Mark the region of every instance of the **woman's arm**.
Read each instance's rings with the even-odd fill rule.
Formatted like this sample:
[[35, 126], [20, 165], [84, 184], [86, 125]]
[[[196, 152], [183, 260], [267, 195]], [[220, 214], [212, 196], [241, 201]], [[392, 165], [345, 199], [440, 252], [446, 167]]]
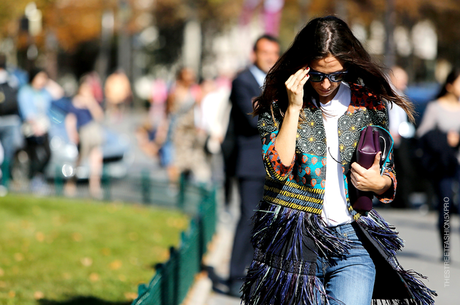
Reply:
[[437, 119], [436, 112], [436, 106], [437, 105], [433, 104], [437, 102], [430, 102], [427, 106], [422, 118], [422, 120], [416, 132], [418, 137], [422, 137], [425, 133], [435, 128], [436, 126], [436, 117]]
[[77, 129], [77, 121], [76, 116], [72, 113], [70, 113], [66, 116], [65, 121], [65, 125], [68, 136], [71, 142], [77, 144], [79, 143], [79, 137]]
[[87, 104], [88, 110], [90, 111], [91, 115], [95, 121], [99, 122], [103, 120], [104, 118], [104, 113], [102, 108], [96, 100], [97, 99], [90, 99]]
[[309, 68], [308, 68], [298, 70], [295, 74], [291, 75], [285, 83], [288, 95], [289, 104], [284, 117], [283, 122], [276, 140], [275, 143], [275, 147], [280, 157], [282, 163], [287, 166], [291, 163], [295, 153], [297, 130], [299, 115], [303, 105], [304, 86], [309, 77], [308, 74]]

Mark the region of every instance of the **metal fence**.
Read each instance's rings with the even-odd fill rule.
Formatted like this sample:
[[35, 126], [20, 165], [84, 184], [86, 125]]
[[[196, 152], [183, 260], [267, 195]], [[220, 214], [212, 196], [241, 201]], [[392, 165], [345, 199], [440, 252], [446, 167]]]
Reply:
[[181, 240], [178, 248], [170, 247], [170, 258], [164, 263], [156, 266], [156, 272], [148, 285], [144, 284], [139, 285], [138, 292], [138, 297], [133, 301], [132, 305], [178, 305], [182, 303], [186, 296], [189, 289], [193, 284], [195, 275], [200, 272], [202, 258], [206, 250], [208, 244], [211, 240], [215, 232], [216, 226], [216, 192], [215, 188], [209, 189], [192, 185], [187, 185], [184, 180], [181, 180], [180, 189], [178, 196], [178, 205], [189, 203], [189, 199], [193, 201], [199, 198], [196, 215], [192, 220], [187, 230], [181, 233]]

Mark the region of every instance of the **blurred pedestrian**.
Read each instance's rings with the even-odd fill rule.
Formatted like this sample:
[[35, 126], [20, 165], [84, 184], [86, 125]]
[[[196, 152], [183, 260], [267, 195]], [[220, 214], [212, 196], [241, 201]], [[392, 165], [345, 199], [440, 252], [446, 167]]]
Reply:
[[[66, 116], [65, 123], [70, 140], [77, 145], [79, 153], [75, 167], [76, 169], [84, 161], [88, 161], [89, 168], [90, 172], [89, 177], [89, 189], [91, 196], [102, 199], [101, 178], [103, 162], [102, 146], [104, 139], [104, 133], [101, 124], [100, 124], [104, 117], [103, 110], [96, 99], [93, 92], [91, 75], [86, 75], [81, 78], [79, 88], [77, 93], [73, 98], [68, 110], [68, 115]], [[66, 190], [70, 196], [75, 192], [75, 177], [69, 180]]]
[[237, 182], [240, 202], [240, 215], [235, 233], [231, 257], [228, 283], [230, 295], [241, 296], [240, 290], [247, 268], [251, 262], [253, 251], [250, 241], [251, 231], [251, 217], [258, 203], [262, 199], [265, 173], [260, 154], [262, 148], [257, 128], [257, 119], [251, 116], [253, 99], [261, 94], [261, 88], [264, 83], [266, 74], [279, 58], [280, 48], [276, 38], [269, 35], [263, 35], [256, 40], [253, 47], [253, 63], [235, 77], [232, 83], [232, 89], [230, 95], [230, 99], [232, 106], [228, 131], [223, 144], [225, 150], [226, 141], [233, 141], [234, 145], [227, 153], [233, 150], [233, 154], [227, 155], [225, 168], [227, 179], [233, 175], [237, 178]]
[[440, 237], [442, 253], [442, 261], [450, 261], [450, 218], [453, 212], [458, 209], [455, 205], [454, 199], [458, 198], [459, 192], [458, 183], [460, 183], [460, 168], [459, 164], [460, 156], [460, 80], [460, 67], [455, 67], [448, 75], [435, 100], [429, 103], [425, 111], [420, 125], [417, 131], [423, 151], [422, 161], [426, 172], [433, 184], [435, 192], [437, 196], [437, 207], [439, 216], [438, 221], [438, 229]]
[[136, 128], [136, 134], [137, 142], [142, 151], [148, 156], [158, 158], [162, 143], [166, 137], [168, 127], [166, 121], [166, 103], [168, 95], [168, 90], [166, 82], [163, 79], [159, 78], [152, 82], [151, 94], [149, 99], [150, 103], [148, 116], [145, 122]]
[[0, 142], [3, 146], [4, 150], [4, 160], [1, 164], [3, 173], [2, 180], [2, 185], [7, 186], [10, 176], [10, 169], [15, 152], [23, 145], [23, 137], [20, 130], [21, 122], [19, 115], [17, 96], [17, 89], [10, 84], [10, 76], [6, 68], [6, 57], [4, 54], [0, 54]]
[[211, 171], [209, 159], [207, 157], [205, 151], [206, 140], [208, 135], [204, 123], [204, 118], [201, 105], [202, 97], [207, 95], [212, 84], [212, 80], [205, 80], [198, 86], [195, 82], [195, 75], [191, 69], [186, 69], [182, 72], [186, 75], [182, 79], [187, 81], [180, 85], [188, 84], [188, 88], [177, 86], [170, 96], [174, 102], [169, 109], [172, 115], [170, 119], [173, 123], [172, 128], [172, 142], [174, 147], [173, 158], [174, 167], [178, 175], [190, 175], [196, 182], [205, 184], [209, 182], [211, 177]]
[[[415, 127], [408, 119], [406, 112], [398, 104], [394, 104], [388, 107], [389, 123], [389, 130], [394, 140], [394, 144], [395, 166], [398, 170], [398, 191], [394, 199], [390, 204], [392, 207], [401, 208], [410, 207], [409, 196], [413, 188], [413, 184], [415, 173], [415, 165], [413, 161], [413, 154]], [[390, 83], [394, 91], [401, 96], [405, 96], [405, 92], [408, 84], [408, 74], [401, 66], [393, 66], [389, 74]]]
[[362, 128], [372, 124], [388, 129], [387, 103], [400, 105], [412, 120], [412, 104], [394, 92], [380, 68], [376, 65], [345, 22], [334, 16], [312, 19], [296, 36], [291, 46], [281, 57], [267, 75], [263, 92], [254, 102], [254, 115], [258, 115], [258, 125], [263, 146], [262, 155], [267, 175], [263, 198], [255, 212], [252, 243], [255, 248], [254, 258], [243, 286], [243, 303], [254, 305], [279, 304], [289, 305], [306, 304], [339, 304], [368, 305], [374, 302], [428, 304], [434, 304], [434, 293], [420, 282], [416, 273], [405, 271], [396, 260], [395, 252], [404, 245], [396, 232], [373, 208], [369, 211], [355, 210], [348, 194], [350, 182], [357, 190], [372, 192], [382, 203], [389, 203], [395, 196], [396, 182], [392, 156], [381, 161], [381, 152], [377, 153], [369, 170], [361, 166], [353, 159]]
[[227, 85], [224, 80], [219, 79], [207, 80], [208, 86], [211, 88], [203, 90], [209, 92], [207, 93], [203, 92], [201, 102], [198, 108], [201, 110], [202, 124], [202, 129], [206, 132], [207, 136], [205, 147], [206, 153], [212, 168], [212, 177], [215, 181], [221, 177], [223, 173], [222, 160], [222, 154], [221, 147], [226, 131], [228, 124], [230, 109], [229, 99], [231, 83]]
[[[187, 67], [182, 67], [178, 69], [175, 82], [169, 91], [166, 103], [166, 118], [158, 128], [154, 141], [160, 148], [158, 152], [161, 165], [166, 168], [170, 185], [169, 190], [171, 194], [177, 193], [177, 183], [181, 174], [186, 172], [190, 174], [190, 167], [197, 164], [199, 160], [194, 160], [196, 139], [196, 131], [194, 111], [199, 89], [196, 80], [195, 72], [191, 69]], [[199, 154], [198, 158], [202, 159]]]
[[[401, 139], [400, 131], [401, 127], [404, 128], [401, 124], [406, 124], [408, 121], [406, 112], [398, 105], [394, 104], [389, 110], [389, 130], [394, 140], [396, 147], [399, 146]], [[394, 66], [391, 70], [389, 75], [390, 79], [390, 83], [397, 94], [401, 96], [405, 96], [405, 91], [407, 87], [408, 81], [408, 76], [405, 70], [398, 66]]]
[[29, 178], [31, 179], [30, 184], [32, 192], [42, 194], [46, 194], [48, 191], [45, 179], [45, 170], [51, 156], [51, 152], [49, 144], [49, 133], [50, 124], [49, 113], [52, 101], [63, 97], [63, 90], [59, 85], [49, 78], [47, 73], [43, 70], [35, 68], [29, 72], [29, 84], [25, 85], [19, 89], [18, 96], [18, 101], [21, 118], [23, 119], [22, 130], [26, 140], [26, 150], [30, 160]]
[[104, 90], [106, 101], [105, 106], [108, 118], [116, 122], [120, 122], [122, 118], [125, 107], [130, 103], [132, 95], [131, 87], [130, 82], [126, 74], [120, 69], [114, 72], [108, 76], [105, 82]]

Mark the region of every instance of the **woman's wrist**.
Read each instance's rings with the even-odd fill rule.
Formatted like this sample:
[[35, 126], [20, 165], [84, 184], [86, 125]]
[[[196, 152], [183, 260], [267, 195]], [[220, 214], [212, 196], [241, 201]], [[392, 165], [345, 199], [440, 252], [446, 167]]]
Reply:
[[302, 108], [302, 106], [290, 105], [289, 105], [286, 111], [286, 115], [288, 113], [292, 115], [299, 115]]
[[382, 195], [383, 194], [390, 188], [392, 184], [392, 180], [389, 176], [385, 175], [381, 176], [381, 178], [382, 178], [378, 188], [374, 193], [378, 195]]

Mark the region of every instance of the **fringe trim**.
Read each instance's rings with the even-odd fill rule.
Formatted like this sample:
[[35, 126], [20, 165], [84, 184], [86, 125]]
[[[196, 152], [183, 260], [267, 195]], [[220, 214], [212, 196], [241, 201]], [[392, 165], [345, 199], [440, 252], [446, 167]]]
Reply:
[[367, 216], [362, 216], [356, 220], [358, 224], [365, 228], [376, 241], [380, 244], [381, 248], [385, 251], [387, 255], [391, 256], [395, 256], [397, 251], [401, 250], [404, 245], [403, 240], [398, 236], [399, 232], [391, 225], [382, 218], [375, 210], [371, 210]]
[[[351, 246], [347, 241], [335, 235], [333, 231], [326, 226], [320, 215], [305, 212], [274, 204], [262, 200], [253, 217], [254, 226], [252, 240], [253, 246], [256, 250], [254, 259], [250, 267], [242, 289], [242, 303], [249, 305], [295, 305], [299, 304], [316, 305], [328, 304], [333, 298], [327, 295], [323, 285], [316, 276], [316, 260], [318, 255], [331, 256], [339, 256], [347, 253]], [[386, 255], [386, 259], [391, 266], [400, 276], [410, 294], [411, 298], [386, 300], [374, 299], [372, 305], [433, 305], [436, 292], [426, 287], [422, 281], [426, 277], [412, 270], [403, 270], [396, 258], [396, 252], [403, 247], [403, 240], [399, 237], [395, 227], [386, 222], [376, 211], [372, 209], [367, 216], [363, 216], [356, 220], [358, 224], [366, 230], [379, 247]]]
[[396, 258], [396, 251], [401, 250], [404, 245], [402, 239], [398, 236], [399, 232], [395, 230], [395, 227], [386, 222], [375, 210], [371, 210], [367, 216], [360, 217], [357, 221], [361, 226], [363, 226], [370, 235], [381, 247], [381, 248], [388, 256], [387, 260], [396, 272], [400, 275], [412, 297], [412, 299], [397, 300], [374, 300], [372, 304], [397, 305], [403, 304], [410, 305], [422, 305], [433, 304], [435, 303], [433, 298], [437, 295], [435, 291], [428, 288], [421, 280], [423, 279], [427, 279], [427, 277], [413, 270], [404, 270]]
[[417, 305], [424, 304], [415, 301], [412, 299], [405, 299], [401, 300], [397, 299], [376, 299], [372, 300], [372, 305]]
[[395, 259], [398, 264], [396, 269], [399, 274], [403, 278], [407, 288], [410, 292], [412, 294], [413, 298], [410, 303], [404, 303], [402, 304], [426, 305], [430, 304], [435, 304], [434, 298], [438, 294], [433, 290], [429, 289], [420, 279], [427, 279], [427, 277], [413, 270], [404, 270], [399, 264], [396, 259]]
[[[266, 253], [268, 252], [275, 253], [288, 259], [302, 259], [304, 254], [302, 249], [312, 251], [317, 255], [319, 254], [340, 256], [348, 252], [350, 245], [343, 239], [336, 236], [325, 224], [320, 215], [313, 214], [261, 201], [259, 208], [254, 215], [252, 219], [254, 224], [253, 233], [251, 241], [255, 249], [259, 248]], [[312, 245], [305, 245], [305, 239], [309, 238], [313, 241]]]
[[[242, 304], [251, 305], [296, 305], [300, 304], [311, 305], [321, 305], [330, 304], [331, 297], [327, 295], [322, 282], [315, 276], [286, 272], [280, 269], [271, 267], [260, 261], [254, 260], [251, 265], [247, 274], [245, 283], [242, 288]], [[307, 268], [315, 268], [317, 263], [315, 263]]]

